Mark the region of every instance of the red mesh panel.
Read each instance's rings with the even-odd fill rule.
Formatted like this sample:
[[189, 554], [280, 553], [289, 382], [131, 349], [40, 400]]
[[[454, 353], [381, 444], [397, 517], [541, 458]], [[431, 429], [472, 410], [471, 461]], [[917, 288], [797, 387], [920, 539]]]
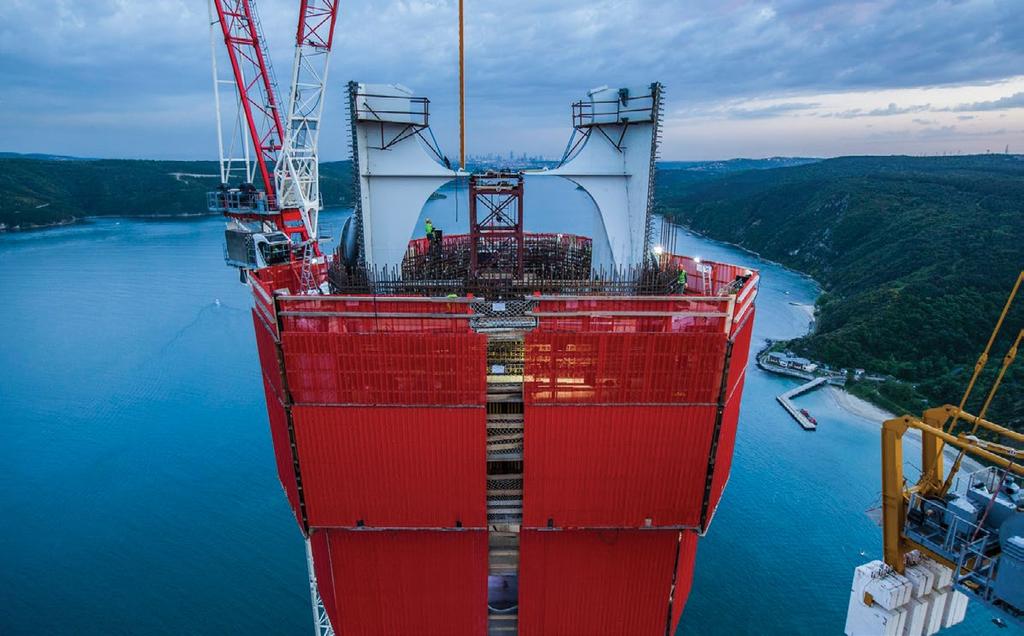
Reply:
[[419, 527], [454, 528], [460, 521], [464, 527], [484, 527], [486, 519], [486, 462], [486, 416], [484, 408], [435, 408], [311, 407], [295, 406], [293, 415], [307, 514], [310, 527], [355, 527], [360, 520], [370, 527]]
[[671, 630], [668, 634], [676, 634], [685, 605], [692, 587], [698, 537], [694, 532], [683, 532], [681, 537], [672, 606]]
[[285, 332], [282, 339], [289, 387], [294, 403], [322, 404], [411, 405], [479, 405], [485, 403], [486, 379], [486, 336], [478, 334], [376, 334], [354, 335]]
[[[627, 299], [612, 297], [591, 297], [579, 299], [544, 300], [539, 303], [534, 313], [540, 315], [538, 331], [585, 333], [611, 332], [616, 333], [723, 333], [728, 305], [727, 301], [707, 301], [696, 298], [679, 297], [671, 299]], [[638, 316], [637, 313], [678, 314], [669, 316]]]
[[400, 634], [448, 636], [453, 635], [484, 635], [487, 629], [487, 533], [483, 531], [404, 531], [328, 530], [337, 619], [332, 622], [336, 632], [346, 636]]
[[524, 397], [527, 404], [556, 403], [560, 404], [643, 403], [710, 404], [718, 402], [726, 341], [724, 333], [648, 334], [562, 334], [534, 332], [526, 335]]
[[543, 635], [661, 635], [665, 633], [668, 616], [668, 603], [676, 560], [679, 533], [675, 531], [598, 530], [551, 531], [524, 530], [520, 536], [519, 633], [524, 636]]
[[322, 333], [372, 333], [407, 332], [464, 333], [470, 332], [469, 321], [465, 317], [471, 314], [470, 305], [457, 299], [434, 299], [415, 297], [388, 297], [329, 296], [280, 300], [283, 327], [286, 332]]
[[525, 413], [524, 450], [524, 527], [544, 528], [551, 518], [555, 527], [644, 527], [648, 518], [654, 526], [699, 526], [711, 440], [717, 411], [716, 407], [527, 406]]

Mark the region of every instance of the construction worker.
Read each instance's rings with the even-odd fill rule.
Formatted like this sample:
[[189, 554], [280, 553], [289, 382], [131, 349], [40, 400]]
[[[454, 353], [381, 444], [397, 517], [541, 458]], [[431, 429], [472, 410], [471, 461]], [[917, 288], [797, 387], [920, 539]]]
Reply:
[[684, 265], [680, 265], [677, 280], [677, 288], [679, 293], [685, 293], [686, 289], [687, 281], [687, 273], [683, 266]]
[[426, 237], [432, 241], [433, 241], [434, 237], [434, 227], [430, 218], [425, 219], [425, 229]]

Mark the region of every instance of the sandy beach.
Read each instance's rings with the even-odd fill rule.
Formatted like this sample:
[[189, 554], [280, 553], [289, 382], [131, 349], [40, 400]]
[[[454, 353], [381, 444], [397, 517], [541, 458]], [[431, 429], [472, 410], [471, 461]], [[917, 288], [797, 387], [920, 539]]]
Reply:
[[[882, 423], [897, 416], [840, 388], [830, 386], [826, 389], [829, 396], [838, 407], [874, 426], [880, 432]], [[916, 467], [920, 464], [921, 432], [915, 429], [909, 429], [904, 437], [904, 459], [907, 467], [912, 467], [916, 474]], [[981, 464], [969, 457], [964, 458], [958, 480], [966, 488], [966, 476], [971, 473], [982, 468]], [[957, 456], [957, 450], [948, 446], [944, 449], [945, 467], [948, 471]]]
[[830, 385], [827, 389], [829, 396], [837, 406], [858, 417], [879, 424], [883, 421], [897, 416], [865, 400], [847, 392], [843, 389]]

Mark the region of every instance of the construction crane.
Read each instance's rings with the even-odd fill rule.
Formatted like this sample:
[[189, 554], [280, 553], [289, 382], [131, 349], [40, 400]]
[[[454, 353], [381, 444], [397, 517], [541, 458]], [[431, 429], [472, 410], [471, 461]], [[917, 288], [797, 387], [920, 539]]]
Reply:
[[[1024, 328], [1018, 332], [1009, 347], [991, 387], [976, 415], [964, 410], [1024, 280], [1021, 271], [974, 370], [958, 406], [949, 405], [928, 409], [918, 418], [909, 415], [885, 421], [882, 427], [882, 519], [884, 560], [861, 565], [856, 571], [849, 603], [846, 631], [847, 636], [884, 634], [915, 636], [933, 633], [963, 621], [968, 600], [977, 600], [1024, 625], [1024, 492], [1017, 480], [1024, 477], [1024, 435], [986, 419], [988, 411], [1024, 337]], [[916, 484], [908, 485], [904, 478], [903, 437], [910, 428], [921, 432], [921, 474]], [[977, 459], [984, 467], [968, 475], [966, 489], [953, 488], [967, 454]], [[956, 458], [947, 475], [943, 467], [946, 446], [956, 450]]]
[[[226, 232], [226, 262], [244, 271], [284, 263], [302, 261], [300, 289], [315, 293], [313, 268], [324, 263], [318, 243], [318, 218], [322, 203], [319, 189], [318, 144], [328, 66], [338, 9], [338, 0], [300, 0], [293, 66], [286, 115], [282, 118], [277, 96], [278, 90], [254, 0], [210, 0], [211, 39], [221, 185], [208, 195], [208, 208], [231, 219]], [[228, 77], [221, 77], [217, 63], [216, 42], [223, 38], [230, 67]], [[230, 98], [221, 98], [224, 87], [232, 88]]]
[[[301, 260], [299, 288], [303, 293], [319, 293], [313, 267], [326, 267], [318, 242], [318, 217], [323, 203], [319, 192], [318, 145], [328, 66], [338, 10], [338, 0], [300, 0], [294, 59], [286, 115], [282, 120], [277, 97], [278, 91], [257, 10], [253, 0], [210, 0], [211, 49], [221, 186], [208, 195], [208, 209], [224, 214], [230, 221], [225, 233], [225, 262], [240, 269], [243, 281], [247, 281], [247, 271]], [[333, 636], [334, 632], [319, 593], [309, 537], [306, 537], [306, 552], [315, 629], [318, 636]], [[217, 40], [223, 38], [231, 71], [222, 78], [217, 66]], [[226, 118], [222, 106], [232, 115]], [[229, 95], [222, 100], [222, 89]], [[258, 176], [261, 188], [254, 184]]]

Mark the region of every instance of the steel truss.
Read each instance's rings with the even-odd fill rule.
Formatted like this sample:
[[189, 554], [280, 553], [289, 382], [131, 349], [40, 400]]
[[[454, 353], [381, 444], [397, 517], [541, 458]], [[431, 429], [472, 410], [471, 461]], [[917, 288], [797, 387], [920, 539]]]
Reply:
[[[276, 87], [270, 62], [265, 53], [265, 42], [257, 14], [251, 0], [211, 0], [225, 42], [241, 112], [237, 119], [240, 126], [242, 114], [255, 152], [255, 162], [269, 199], [274, 200], [274, 185], [270, 167], [275, 165], [284, 140], [284, 132], [275, 98]], [[232, 150], [226, 155], [221, 141], [221, 175], [224, 183], [233, 169]], [[220, 139], [223, 140], [219, 93], [223, 80], [217, 75], [216, 60], [214, 55], [214, 75]], [[246, 146], [244, 153], [247, 176], [254, 177], [254, 171], [248, 168], [249, 152]]]
[[319, 592], [313, 561], [312, 547], [308, 536], [305, 540], [305, 546], [312, 607], [313, 611], [315, 636], [336, 636]]
[[280, 208], [298, 210], [302, 220], [306, 240], [315, 240], [317, 236], [318, 214], [322, 204], [319, 189], [318, 156], [318, 143], [330, 52], [337, 15], [337, 0], [302, 0], [298, 28], [284, 144], [274, 172]]

